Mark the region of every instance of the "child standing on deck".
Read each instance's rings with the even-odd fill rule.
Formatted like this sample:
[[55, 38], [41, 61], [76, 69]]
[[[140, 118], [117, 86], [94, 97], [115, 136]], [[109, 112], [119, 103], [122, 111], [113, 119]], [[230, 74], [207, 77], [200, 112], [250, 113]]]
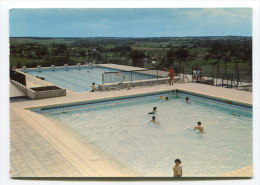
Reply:
[[94, 92], [95, 90], [95, 83], [92, 83], [92, 87], [91, 85], [92, 89], [90, 92]]
[[181, 163], [180, 159], [176, 159], [175, 161], [175, 165], [173, 169], [173, 170], [174, 175], [172, 176], [177, 177], [182, 177], [182, 166], [180, 165]]

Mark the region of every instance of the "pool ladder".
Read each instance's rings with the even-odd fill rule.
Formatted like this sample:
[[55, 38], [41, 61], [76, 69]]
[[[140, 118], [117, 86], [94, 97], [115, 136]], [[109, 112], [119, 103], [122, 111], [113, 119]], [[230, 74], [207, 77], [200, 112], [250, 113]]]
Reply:
[[[173, 87], [175, 92], [175, 99], [177, 98], [177, 90], [174, 84], [175, 84], [175, 82], [173, 83]], [[171, 87], [169, 87], [169, 95], [171, 93]], [[167, 85], [170, 83], [167, 81], [164, 83]], [[178, 82], [179, 82], [179, 81]], [[176, 82], [177, 83], [177, 82]]]

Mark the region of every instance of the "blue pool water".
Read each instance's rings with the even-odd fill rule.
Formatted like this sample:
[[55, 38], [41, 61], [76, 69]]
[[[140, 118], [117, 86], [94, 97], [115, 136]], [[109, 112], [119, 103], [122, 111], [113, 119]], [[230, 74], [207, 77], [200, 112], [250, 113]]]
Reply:
[[[45, 80], [66, 89], [76, 92], [90, 91], [91, 90], [91, 86], [93, 82], [98, 86], [98, 84], [102, 84], [102, 73], [105, 72], [114, 72], [119, 71], [114, 69], [97, 66], [91, 66], [85, 67], [69, 67], [68, 69], [64, 68], [49, 69], [45, 69], [21, 70], [33, 76], [45, 77]], [[129, 81], [131, 77], [126, 73], [125, 72], [126, 75], [119, 74], [118, 76], [114, 73], [110, 73], [112, 74], [106, 75], [106, 80], [110, 80], [112, 83], [112, 81], [119, 82]], [[156, 78], [155, 76], [151, 76], [140, 74], [134, 73], [134, 79], [137, 80], [149, 79]]]
[[[126, 165], [138, 173], [142, 176], [149, 177], [161, 176], [162, 177], [171, 177], [175, 158], [181, 159], [183, 168], [183, 176], [190, 177], [212, 177], [221, 175], [251, 164], [252, 164], [252, 112], [248, 110], [226, 106], [198, 99], [190, 96], [191, 104], [184, 103], [185, 96], [178, 94], [168, 96], [171, 101], [167, 102], [159, 97], [161, 95], [136, 99], [130, 99], [127, 101], [118, 101], [90, 106], [66, 112], [60, 112], [52, 114], [46, 114], [47, 117], [56, 121], [59, 126], [68, 128], [72, 132], [80, 135], [87, 141], [93, 144], [103, 151], [103, 154], [112, 156], [121, 163]], [[155, 125], [150, 122], [152, 115], [148, 114], [156, 106], [158, 111], [155, 115], [161, 125]], [[188, 128], [195, 126], [198, 121], [201, 121], [206, 133], [202, 134]]]

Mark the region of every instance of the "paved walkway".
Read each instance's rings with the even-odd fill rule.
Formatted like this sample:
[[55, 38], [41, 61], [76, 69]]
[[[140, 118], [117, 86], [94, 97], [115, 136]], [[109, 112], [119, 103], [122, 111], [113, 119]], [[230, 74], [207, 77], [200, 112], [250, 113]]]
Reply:
[[74, 166], [51, 144], [43, 137], [29, 124], [20, 116], [13, 110], [13, 105], [16, 103], [13, 103], [10, 110], [10, 128], [10, 170], [12, 177], [66, 177], [85, 176]]
[[10, 82], [10, 87], [9, 91], [10, 89], [9, 93], [10, 91], [9, 97], [17, 97], [26, 96], [25, 93], [24, 93], [16, 87], [11, 83]]

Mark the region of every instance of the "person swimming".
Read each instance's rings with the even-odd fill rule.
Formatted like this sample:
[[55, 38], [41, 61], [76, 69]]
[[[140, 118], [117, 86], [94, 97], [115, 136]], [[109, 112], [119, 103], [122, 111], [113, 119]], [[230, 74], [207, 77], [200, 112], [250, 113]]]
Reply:
[[157, 121], [155, 116], [153, 116], [151, 121], [149, 122], [153, 122], [151, 123], [159, 125], [160, 123]]
[[156, 111], [157, 107], [154, 107], [152, 112], [147, 113], [150, 114], [154, 114], [158, 111], [157, 110]]
[[190, 103], [189, 98], [190, 97], [186, 97], [185, 102], [189, 104]]
[[166, 100], [166, 101], [170, 101], [168, 97], [160, 96], [160, 98]]
[[202, 126], [200, 121], [197, 123], [198, 127], [196, 127], [195, 125], [194, 130], [199, 130], [201, 134], [202, 133], [205, 133], [203, 126]]

